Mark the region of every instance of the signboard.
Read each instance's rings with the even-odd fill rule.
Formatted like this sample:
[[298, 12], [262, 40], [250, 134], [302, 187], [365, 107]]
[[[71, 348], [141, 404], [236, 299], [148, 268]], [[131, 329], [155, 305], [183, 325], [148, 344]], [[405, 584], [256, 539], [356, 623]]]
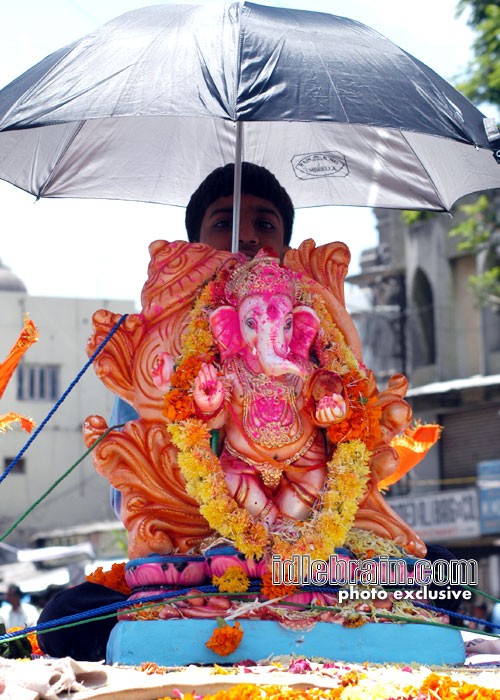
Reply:
[[491, 534], [500, 533], [500, 460], [480, 461], [477, 466], [478, 472], [478, 479], [477, 483], [479, 496], [479, 506], [480, 526], [482, 534]]
[[432, 493], [426, 495], [392, 498], [388, 499], [388, 503], [417, 533], [425, 542], [436, 542], [463, 539], [469, 539], [481, 535], [478, 502], [478, 491], [474, 488], [468, 488]]

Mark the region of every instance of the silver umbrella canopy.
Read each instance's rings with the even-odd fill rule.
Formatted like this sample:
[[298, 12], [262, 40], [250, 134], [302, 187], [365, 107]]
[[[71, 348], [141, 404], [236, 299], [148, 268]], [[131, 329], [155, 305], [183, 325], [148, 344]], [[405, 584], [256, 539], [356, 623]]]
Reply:
[[0, 177], [37, 196], [127, 199], [185, 206], [193, 190], [213, 168], [234, 160], [237, 179], [241, 159], [263, 165], [275, 173], [298, 207], [336, 204], [379, 207], [448, 210], [458, 198], [475, 191], [500, 187], [499, 142], [496, 126], [436, 73], [378, 33], [356, 21], [327, 14], [235, 2], [222, 6], [164, 5], [149, 7], [124, 14], [78, 41], [50, 55], [0, 91]]

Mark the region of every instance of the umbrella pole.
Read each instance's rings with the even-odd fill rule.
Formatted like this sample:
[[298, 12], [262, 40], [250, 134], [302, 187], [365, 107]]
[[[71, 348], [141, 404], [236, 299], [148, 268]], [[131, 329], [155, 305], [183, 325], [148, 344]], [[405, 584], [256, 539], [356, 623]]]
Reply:
[[234, 169], [234, 185], [233, 190], [234, 194], [233, 203], [232, 247], [231, 249], [233, 253], [238, 252], [239, 246], [240, 213], [241, 197], [241, 182], [242, 160], [243, 121], [236, 121], [236, 139]]

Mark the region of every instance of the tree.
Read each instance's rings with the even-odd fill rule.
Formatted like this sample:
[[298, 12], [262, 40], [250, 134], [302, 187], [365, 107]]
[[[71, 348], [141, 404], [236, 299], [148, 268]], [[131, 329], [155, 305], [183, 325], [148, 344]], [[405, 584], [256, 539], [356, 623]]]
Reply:
[[457, 236], [461, 238], [457, 246], [458, 250], [479, 254], [481, 253], [485, 261], [483, 272], [469, 277], [469, 284], [477, 300], [481, 306], [487, 306], [496, 311], [500, 311], [500, 264], [498, 252], [500, 248], [500, 213], [497, 202], [489, 199], [484, 195], [482, 195], [473, 203], [460, 206], [460, 210], [468, 217], [449, 231], [449, 236]]
[[[472, 46], [474, 56], [468, 67], [465, 79], [456, 87], [478, 105], [486, 103], [500, 110], [500, 5], [486, 0], [459, 0], [457, 7], [457, 16], [468, 10], [469, 14], [467, 22], [477, 33]], [[463, 237], [457, 248], [478, 254], [482, 251], [487, 263], [483, 272], [470, 278], [470, 285], [481, 306], [489, 306], [496, 311], [500, 310], [500, 264], [498, 260], [500, 225], [500, 216], [495, 198], [482, 195], [474, 203], [461, 206], [460, 210], [469, 217], [450, 231], [450, 235]]]
[[468, 9], [470, 13], [467, 23], [478, 33], [472, 45], [474, 56], [467, 70], [468, 76], [457, 88], [476, 103], [488, 103], [500, 109], [500, 7], [497, 2], [493, 3], [486, 0], [459, 0], [457, 7], [458, 16]]

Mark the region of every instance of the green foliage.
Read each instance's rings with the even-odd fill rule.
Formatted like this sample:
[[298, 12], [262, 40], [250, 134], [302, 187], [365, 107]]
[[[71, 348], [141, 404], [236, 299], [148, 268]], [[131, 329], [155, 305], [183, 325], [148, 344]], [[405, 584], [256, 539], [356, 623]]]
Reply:
[[[459, 0], [457, 6], [457, 15], [468, 12], [467, 24], [475, 30], [476, 35], [472, 46], [474, 57], [467, 69], [467, 75], [463, 82], [456, 87], [475, 103], [489, 103], [500, 109], [500, 5], [497, 0]], [[457, 247], [461, 250], [473, 253], [488, 249], [492, 244], [492, 236], [500, 227], [499, 217], [494, 207], [483, 194], [475, 203], [459, 207], [468, 218], [450, 231], [450, 235], [462, 237]], [[480, 305], [492, 307], [496, 311], [500, 310], [500, 267], [493, 267], [482, 274], [471, 276], [470, 285]]]
[[456, 87], [473, 101], [481, 103], [487, 102], [500, 107], [500, 7], [498, 2], [488, 2], [484, 0], [460, 0], [457, 6], [457, 13], [461, 14], [464, 10], [469, 9], [471, 13], [467, 23], [476, 30], [477, 34], [473, 44], [474, 57], [468, 68], [468, 77]]
[[[468, 217], [448, 232], [451, 237], [459, 236], [462, 240], [457, 245], [457, 249], [474, 254], [482, 250], [488, 250], [492, 244], [492, 234], [500, 229], [499, 215], [495, 207], [485, 195], [481, 195], [476, 201], [470, 204], [462, 205], [459, 209]], [[478, 275], [472, 275], [469, 279], [469, 284], [480, 306], [487, 306], [496, 311], [500, 311], [500, 266], [495, 266]]]
[[435, 216], [436, 212], [431, 211], [415, 210], [404, 210], [401, 214], [401, 219], [407, 226], [411, 226], [418, 223], [425, 221]]
[[[7, 658], [30, 658], [32, 651], [31, 644], [25, 636], [24, 638], [12, 640], [0, 643], [0, 657]], [[6, 632], [4, 623], [0, 623], [0, 635], [2, 635]]]
[[463, 238], [457, 245], [458, 250], [467, 252], [476, 253], [488, 244], [491, 234], [498, 226], [497, 215], [495, 210], [485, 195], [481, 195], [474, 203], [460, 206], [459, 210], [463, 212], [468, 218], [453, 228], [449, 232], [449, 236], [453, 237], [459, 236]]
[[489, 307], [496, 312], [500, 312], [500, 265], [485, 271], [482, 275], [472, 275], [469, 279], [470, 286], [480, 306]]
[[128, 550], [128, 536], [126, 531], [121, 530], [113, 531], [114, 543], [118, 549], [126, 554]]

